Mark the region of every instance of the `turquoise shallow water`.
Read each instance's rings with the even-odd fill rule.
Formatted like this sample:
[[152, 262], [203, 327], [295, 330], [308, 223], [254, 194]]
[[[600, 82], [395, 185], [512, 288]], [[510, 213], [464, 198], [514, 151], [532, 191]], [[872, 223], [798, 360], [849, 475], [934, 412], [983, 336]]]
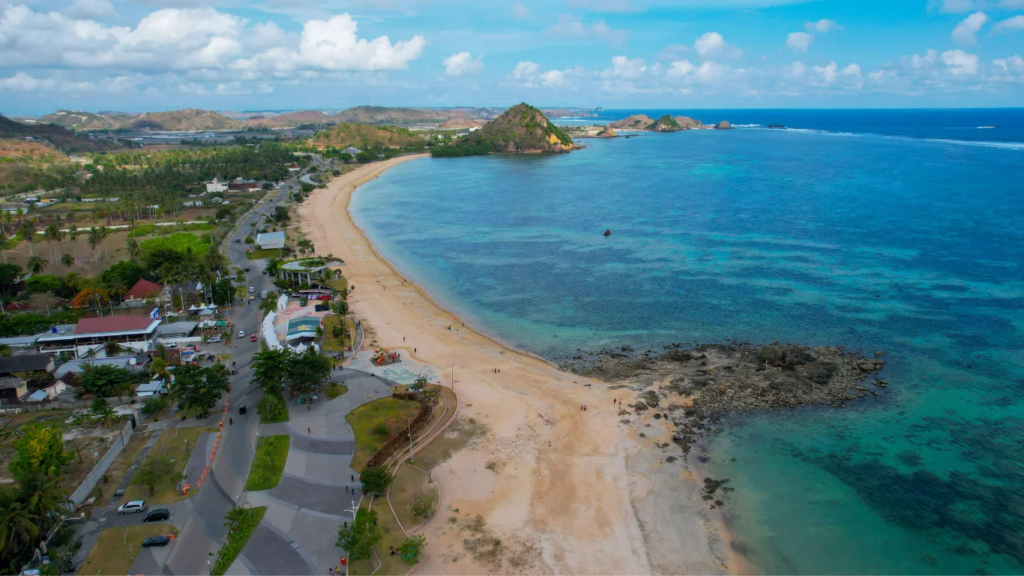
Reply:
[[590, 148], [570, 155], [419, 160], [402, 164], [360, 189], [351, 206], [356, 220], [397, 267], [466, 319], [515, 345], [557, 360], [578, 350], [627, 345], [652, 346], [681, 341], [788, 341], [886, 352], [889, 393], [879, 399], [854, 403], [842, 410], [814, 408], [734, 417], [709, 444], [710, 472], [737, 489], [725, 498], [736, 546], [766, 573], [1021, 573], [1024, 569], [1024, 302], [1024, 151], [903, 138], [757, 130], [679, 133], [586, 143]]

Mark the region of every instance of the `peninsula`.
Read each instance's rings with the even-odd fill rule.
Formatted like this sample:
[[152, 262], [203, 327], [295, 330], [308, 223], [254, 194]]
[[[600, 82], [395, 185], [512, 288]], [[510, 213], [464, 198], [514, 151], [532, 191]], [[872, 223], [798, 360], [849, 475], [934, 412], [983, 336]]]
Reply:
[[494, 119], [488, 122], [481, 128], [457, 139], [452, 145], [434, 147], [431, 155], [435, 157], [452, 157], [478, 155], [497, 153], [559, 153], [571, 151], [576, 148], [576, 144], [565, 132], [551, 122], [542, 111], [525, 103], [521, 103], [510, 108]]

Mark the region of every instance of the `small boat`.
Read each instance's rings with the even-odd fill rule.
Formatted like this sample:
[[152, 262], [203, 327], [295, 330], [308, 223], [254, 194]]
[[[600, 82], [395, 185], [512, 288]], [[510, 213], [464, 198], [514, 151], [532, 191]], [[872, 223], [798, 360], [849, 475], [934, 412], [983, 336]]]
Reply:
[[610, 230], [606, 230], [604, 233], [604, 237], [605, 235], [606, 237], [611, 235], [611, 231]]

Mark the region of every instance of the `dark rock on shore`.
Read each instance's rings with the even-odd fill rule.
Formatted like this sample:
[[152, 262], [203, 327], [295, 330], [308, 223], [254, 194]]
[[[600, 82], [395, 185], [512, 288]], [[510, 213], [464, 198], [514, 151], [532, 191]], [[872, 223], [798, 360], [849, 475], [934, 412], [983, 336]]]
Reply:
[[[638, 412], [665, 402], [665, 410], [674, 413], [670, 418], [678, 428], [673, 440], [687, 451], [698, 436], [706, 432], [711, 424], [730, 414], [747, 411], [780, 409], [809, 405], [843, 406], [847, 402], [868, 396], [869, 390], [862, 384], [885, 365], [885, 360], [864, 357], [837, 347], [813, 347], [778, 343], [754, 346], [736, 343], [685, 346], [673, 343], [659, 353], [650, 350], [640, 353], [626, 348], [575, 357], [562, 365], [564, 369], [624, 386], [640, 393], [631, 406]], [[875, 380], [872, 384], [883, 389], [888, 383], [883, 380]]]

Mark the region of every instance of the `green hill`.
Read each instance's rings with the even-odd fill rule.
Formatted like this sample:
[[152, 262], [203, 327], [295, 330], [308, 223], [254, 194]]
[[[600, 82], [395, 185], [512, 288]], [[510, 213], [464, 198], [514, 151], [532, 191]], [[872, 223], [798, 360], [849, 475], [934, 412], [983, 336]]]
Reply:
[[363, 124], [352, 124], [347, 123], [336, 125], [318, 133], [312, 137], [313, 144], [325, 147], [343, 148], [350, 146], [362, 149], [371, 148], [386, 148], [423, 146], [425, 142], [424, 138], [408, 129], [391, 126], [374, 126]]
[[550, 122], [540, 110], [524, 103], [514, 106], [486, 124], [481, 129], [460, 138], [454, 145], [434, 148], [432, 152], [434, 156], [461, 156], [494, 153], [524, 153], [565, 152], [573, 149], [576, 145], [567, 134]]
[[358, 106], [329, 116], [328, 121], [336, 123], [353, 123], [403, 126], [404, 125], [439, 125], [453, 118], [458, 118], [466, 116], [462, 113], [445, 110], [440, 110], [409, 108], [398, 108], [367, 106]]
[[212, 111], [197, 109], [186, 109], [173, 111], [145, 113], [134, 118], [124, 126], [128, 128], [138, 130], [173, 131], [235, 130], [242, 127], [242, 123]]
[[123, 127], [135, 117], [134, 115], [122, 114], [98, 114], [89, 112], [61, 110], [55, 113], [40, 117], [36, 122], [53, 124], [74, 131], [114, 130]]

